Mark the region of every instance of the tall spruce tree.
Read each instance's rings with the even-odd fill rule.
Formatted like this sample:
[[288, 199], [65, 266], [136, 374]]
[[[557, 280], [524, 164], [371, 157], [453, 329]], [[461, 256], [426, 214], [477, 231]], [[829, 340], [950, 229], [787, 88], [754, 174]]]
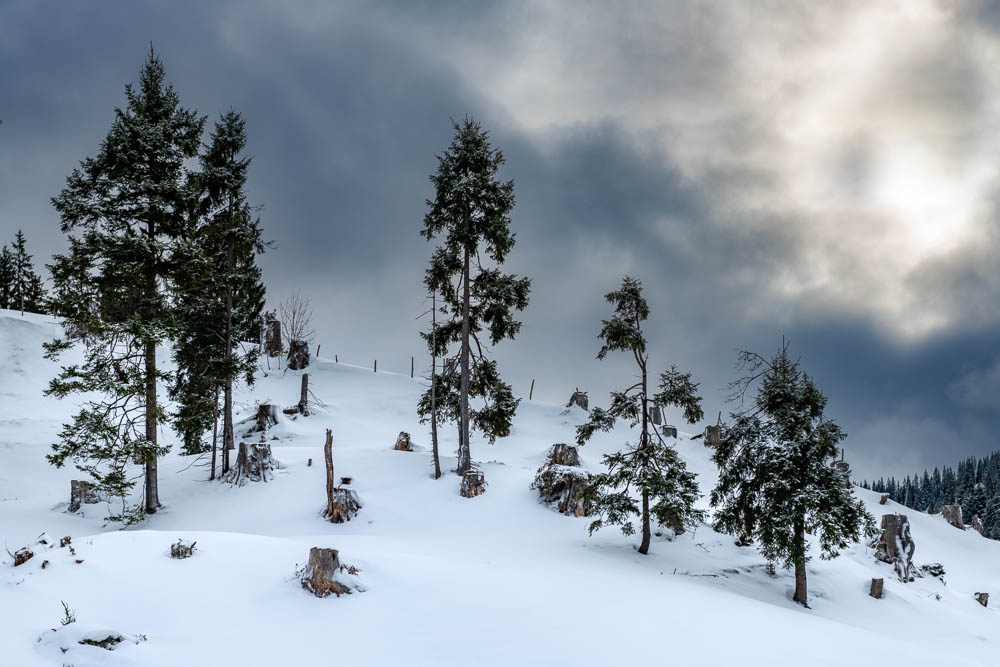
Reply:
[[[487, 358], [487, 345], [515, 338], [522, 325], [513, 315], [527, 306], [531, 280], [499, 271], [516, 242], [510, 227], [510, 213], [514, 205], [514, 181], [500, 181], [497, 176], [504, 161], [501, 150], [492, 148], [488, 134], [476, 121], [467, 118], [461, 123], [453, 123], [454, 137], [448, 149], [438, 157], [438, 170], [430, 177], [435, 189], [434, 200], [428, 200], [422, 236], [442, 242], [434, 251], [424, 282], [429, 291], [440, 296], [438, 306], [442, 319], [430, 333], [421, 333], [434, 355], [442, 358], [444, 367], [417, 407], [422, 417], [429, 415], [432, 392], [436, 402], [435, 420], [457, 421], [459, 429], [457, 472], [461, 475], [471, 469], [470, 430], [474, 426], [490, 443], [509, 434], [519, 400], [514, 398], [511, 387], [501, 379], [496, 361]], [[457, 343], [457, 354], [447, 353]]]
[[874, 531], [874, 520], [830, 463], [839, 454], [838, 445], [846, 436], [838, 425], [824, 415], [827, 400], [809, 376], [789, 356], [786, 344], [772, 360], [751, 352], [741, 352], [739, 361], [747, 374], [731, 386], [741, 398], [754, 384], [759, 388], [750, 408], [735, 414], [712, 458], [719, 468], [718, 484], [711, 494], [711, 505], [716, 508], [715, 529], [759, 541], [761, 552], [770, 563], [778, 563], [795, 571], [794, 601], [808, 607], [806, 564], [810, 559], [808, 533], [817, 535], [822, 559], [836, 558], [840, 549]]
[[[251, 159], [243, 154], [247, 141], [244, 117], [231, 109], [216, 124], [209, 144], [200, 158], [201, 169], [196, 179], [200, 197], [197, 215], [179, 254], [182, 277], [177, 281], [179, 333], [175, 353], [179, 371], [173, 393], [179, 404], [174, 423], [184, 437], [186, 451], [193, 453], [201, 450], [201, 436], [216, 417], [218, 395], [222, 394], [223, 438], [223, 473], [229, 470], [229, 451], [234, 442], [233, 411], [233, 385], [241, 376], [252, 385], [257, 358], [257, 346], [241, 347], [240, 341], [255, 340], [259, 334], [265, 298], [265, 290], [255, 256], [264, 250], [259, 219], [255, 218], [244, 191]], [[215, 451], [213, 447], [211, 479], [215, 474]]]
[[22, 230], [18, 230], [15, 236], [10, 254], [10, 283], [7, 307], [25, 312], [31, 312], [38, 313], [43, 312], [45, 295], [41, 278], [34, 270], [32, 255], [28, 253], [26, 240]]
[[635, 534], [631, 516], [639, 515], [641, 523], [641, 542], [638, 553], [648, 554], [651, 538], [651, 518], [679, 533], [691, 524], [703, 519], [703, 513], [693, 506], [700, 494], [695, 478], [649, 417], [650, 406], [673, 406], [682, 408], [684, 417], [691, 424], [704, 418], [700, 399], [690, 373], [681, 372], [674, 366], [659, 376], [659, 391], [652, 394], [649, 386], [647, 342], [641, 326], [649, 316], [648, 304], [642, 294], [641, 281], [625, 276], [619, 289], [606, 294], [605, 299], [614, 306], [614, 314], [604, 322], [599, 337], [604, 342], [596, 358], [603, 361], [609, 352], [631, 352], [639, 371], [639, 382], [621, 391], [612, 392], [608, 409], [594, 407], [587, 422], [577, 427], [577, 443], [583, 445], [598, 431], [611, 431], [619, 419], [627, 420], [630, 428], [639, 427], [638, 443], [627, 443], [624, 450], [603, 457], [607, 472], [596, 475], [587, 491], [598, 517], [590, 526], [591, 533], [607, 524], [618, 525], [626, 536]]
[[[167, 450], [157, 442], [157, 428], [165, 416], [157, 398], [157, 385], [169, 377], [157, 364], [156, 347], [174, 331], [169, 293], [176, 274], [172, 254], [188, 223], [192, 202], [185, 161], [197, 155], [205, 118], [181, 107], [178, 94], [167, 82], [163, 63], [151, 48], [137, 87], [125, 86], [126, 108], [116, 108], [113, 122], [95, 157], [88, 157], [68, 176], [66, 187], [51, 201], [61, 216], [63, 233], [76, 233], [77, 253], [55, 261], [79, 264], [81, 252], [92, 265], [84, 277], [86, 288], [98, 293], [99, 310], [84, 310], [77, 302], [58, 305], [58, 309], [81, 319], [67, 319], [66, 336], [48, 345], [47, 352], [53, 359], [74, 342], [74, 336], [84, 335], [86, 354], [84, 364], [67, 366], [51, 382], [47, 393], [60, 397], [79, 392], [93, 392], [71, 423], [65, 425], [49, 459], [57, 467], [69, 460], [92, 475], [102, 488], [124, 498], [134, 483], [125, 466], [129, 458], [143, 465], [144, 496], [141, 509], [153, 514], [160, 505], [157, 481], [157, 457]], [[59, 266], [59, 273], [72, 274], [77, 266]]]

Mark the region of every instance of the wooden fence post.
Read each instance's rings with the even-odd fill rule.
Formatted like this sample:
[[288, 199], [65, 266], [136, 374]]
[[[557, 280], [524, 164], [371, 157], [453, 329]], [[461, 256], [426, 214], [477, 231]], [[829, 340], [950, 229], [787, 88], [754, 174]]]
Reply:
[[529, 400], [532, 400], [533, 392], [533, 390], [535, 382], [534, 377], [531, 382], [531, 385], [529, 393]]
[[411, 356], [411, 378], [415, 377], [414, 376], [414, 358], [415, 357]]
[[374, 362], [374, 368], [373, 372], [377, 373], [377, 359], [375, 359]]

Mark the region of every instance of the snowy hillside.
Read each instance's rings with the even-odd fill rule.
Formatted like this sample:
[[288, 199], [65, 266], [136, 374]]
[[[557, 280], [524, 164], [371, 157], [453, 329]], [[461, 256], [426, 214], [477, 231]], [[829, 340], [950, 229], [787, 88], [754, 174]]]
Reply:
[[[85, 516], [66, 513], [70, 481], [81, 473], [49, 466], [44, 457], [74, 405], [40, 396], [57, 366], [41, 358], [41, 343], [59, 332], [51, 318], [0, 311], [0, 538], [10, 551], [29, 544], [36, 556], [17, 568], [5, 553], [0, 584], [0, 665], [384, 665], [601, 665], [646, 664], [710, 665], [995, 665], [1000, 659], [1000, 614], [976, 603], [972, 594], [986, 590], [1000, 606], [1000, 543], [951, 527], [941, 517], [909, 513], [918, 564], [942, 563], [945, 583], [929, 576], [904, 585], [862, 543], [832, 562], [815, 559], [808, 568], [812, 609], [802, 609], [790, 600], [794, 581], [787, 571], [768, 576], [758, 553], [704, 526], [674, 539], [655, 536], [649, 557], [635, 553], [636, 541], [609, 527], [588, 538], [588, 519], [566, 517], [539, 503], [529, 486], [551, 443], [570, 441], [585, 412], [523, 400], [511, 436], [492, 446], [473, 440], [473, 453], [489, 481], [485, 496], [460, 498], [456, 475], [433, 481], [427, 434], [414, 413], [422, 381], [318, 359], [309, 369], [312, 390], [327, 406], [308, 418], [286, 419], [271, 431], [275, 454], [284, 466], [272, 482], [236, 487], [207, 480], [205, 469], [174, 451], [159, 464], [162, 511], [134, 530], [103, 525], [105, 505], [86, 505]], [[343, 561], [359, 567], [363, 593], [317, 600], [303, 590], [293, 574], [313, 546], [336, 547]], [[318, 515], [324, 504], [323, 435], [333, 429], [336, 476], [351, 476], [364, 508], [347, 524], [328, 524]], [[292, 406], [298, 398], [299, 373], [278, 371], [238, 395], [241, 420], [250, 417], [261, 400]], [[682, 434], [676, 445], [707, 495], [715, 479], [708, 448]], [[617, 448], [626, 436], [622, 427], [582, 448], [583, 466], [597, 470], [602, 452]], [[106, 637], [109, 630], [126, 637], [113, 651], [77, 643], [81, 639]], [[169, 545], [181, 538], [198, 541], [191, 559], [169, 559]], [[392, 451], [396, 436], [402, 429], [414, 435], [415, 453]], [[885, 577], [886, 597], [878, 601], [867, 595], [871, 577]], [[876, 494], [857, 490], [876, 517], [899, 506], [878, 506]], [[77, 622], [62, 627], [62, 600], [75, 612]], [[454, 450], [454, 427], [444, 428], [443, 453]], [[57, 545], [63, 535], [72, 536], [73, 554]], [[35, 542], [43, 532], [55, 542], [50, 548]], [[162, 441], [177, 443], [172, 433], [163, 432]]]

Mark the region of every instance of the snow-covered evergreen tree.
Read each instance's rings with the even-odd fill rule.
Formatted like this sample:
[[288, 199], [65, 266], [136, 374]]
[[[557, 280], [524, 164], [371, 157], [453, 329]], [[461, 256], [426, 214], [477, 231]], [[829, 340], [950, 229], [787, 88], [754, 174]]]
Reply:
[[5, 245], [0, 254], [0, 279], [5, 287], [0, 290], [0, 307], [15, 309], [25, 312], [44, 313], [45, 294], [42, 279], [34, 270], [32, 255], [28, 253], [26, 239], [21, 229], [16, 232], [10, 251]]
[[[86, 158], [69, 176], [65, 187], [52, 201], [61, 217], [64, 234], [77, 233], [76, 252], [55, 261], [62, 276], [78, 275], [85, 285], [71, 291], [72, 302], [57, 304], [57, 310], [73, 315], [66, 322], [66, 337], [47, 345], [47, 354], [54, 359], [80, 336], [87, 347], [84, 364], [67, 366], [51, 382], [47, 393], [60, 397], [83, 391], [90, 394], [72, 422], [65, 425], [49, 459], [57, 467], [69, 460], [91, 474], [100, 487], [124, 499], [134, 482], [125, 469], [129, 460], [143, 463], [144, 497], [141, 510], [152, 514], [160, 505], [157, 481], [157, 457], [167, 449], [158, 443], [157, 431], [165, 416], [157, 398], [157, 385], [169, 377], [157, 364], [156, 347], [173, 332], [174, 320], [168, 292], [176, 273], [172, 253], [186, 228], [193, 204], [185, 161], [197, 155], [204, 119], [181, 107], [177, 92], [167, 83], [163, 64], [152, 49], [140, 75], [139, 87], [126, 86], [126, 107], [116, 109], [112, 125], [96, 156]], [[99, 308], [87, 311], [76, 299], [81, 290], [98, 293]], [[88, 271], [77, 275], [83, 254], [89, 263]]]
[[11, 308], [12, 298], [12, 293], [15, 277], [13, 257], [6, 243], [0, 250], [0, 308], [6, 309]]
[[840, 550], [874, 529], [874, 520], [830, 463], [839, 453], [838, 445], [846, 437], [838, 425], [824, 415], [827, 400], [811, 378], [789, 356], [786, 345], [770, 360], [751, 352], [741, 352], [741, 361], [748, 374], [733, 385], [741, 396], [757, 383], [757, 394], [749, 409], [735, 414], [712, 458], [719, 467], [719, 480], [710, 497], [715, 510], [716, 529], [756, 540], [766, 560], [795, 570], [795, 602], [808, 606], [806, 564], [810, 560], [807, 533], [817, 535], [822, 559], [836, 558]]
[[[429, 334], [422, 334], [437, 357], [444, 359], [444, 369], [438, 376], [434, 389], [438, 405], [437, 421], [453, 420], [459, 423], [458, 474], [471, 470], [470, 430], [475, 427], [490, 443], [509, 434], [518, 402], [509, 385], [502, 380], [496, 361], [487, 358], [488, 345], [515, 338], [522, 324], [513, 315], [527, 307], [530, 279], [499, 271], [515, 243], [509, 215], [514, 205], [514, 181], [501, 182], [497, 177], [504, 160], [501, 150], [491, 147], [488, 134], [475, 120], [468, 119], [454, 125], [455, 135], [449, 148], [438, 158], [438, 171], [430, 177], [435, 189], [434, 200], [428, 200], [422, 235], [429, 240], [440, 240], [423, 279], [429, 292], [437, 294], [441, 321], [436, 325], [433, 343]], [[430, 388], [417, 406], [422, 418], [430, 414]], [[457, 343], [459, 350], [449, 355], [449, 349]]]
[[590, 526], [591, 533], [607, 524], [620, 526], [626, 536], [634, 533], [632, 517], [638, 515], [641, 523], [641, 542], [638, 553], [648, 554], [651, 538], [651, 518], [678, 533], [704, 516], [693, 506], [700, 494], [693, 474], [649, 418], [650, 406], [675, 406], [683, 409], [684, 418], [691, 424], [703, 418], [700, 398], [690, 373], [684, 373], [673, 367], [659, 376], [659, 392], [649, 395], [647, 342], [641, 327], [650, 314], [639, 280], [626, 276], [619, 289], [608, 293], [605, 298], [615, 309], [612, 317], [604, 321], [599, 337], [604, 342], [596, 358], [604, 360], [609, 352], [621, 351], [632, 354], [640, 372], [640, 381], [621, 391], [612, 392], [608, 409], [596, 407], [591, 411], [589, 420], [577, 428], [577, 443], [583, 445], [598, 431], [611, 431], [619, 418], [627, 421], [632, 428], [640, 426], [638, 443], [627, 443], [624, 450], [603, 457], [608, 471], [595, 475], [586, 493], [598, 517]]

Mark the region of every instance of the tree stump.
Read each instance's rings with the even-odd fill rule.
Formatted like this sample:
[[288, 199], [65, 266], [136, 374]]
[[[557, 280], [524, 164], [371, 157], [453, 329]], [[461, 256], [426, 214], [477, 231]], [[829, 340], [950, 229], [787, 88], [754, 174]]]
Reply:
[[351, 520], [359, 512], [361, 505], [358, 495], [354, 489], [339, 487], [333, 491], [332, 501], [328, 504], [328, 508], [325, 514], [326, 518], [332, 523], [344, 523]]
[[705, 427], [704, 438], [704, 444], [707, 446], [716, 446], [721, 444], [721, 425], [710, 425]]
[[93, 488], [89, 482], [82, 480], [71, 480], [71, 494], [69, 506], [67, 508], [69, 512], [78, 512], [82, 504], [94, 504], [100, 502], [100, 495]]
[[258, 432], [265, 433], [271, 426], [278, 424], [278, 407], [275, 405], [262, 403], [257, 406], [256, 425], [250, 432]]
[[308, 392], [309, 374], [304, 373], [301, 380], [300, 399], [297, 407], [300, 413], [304, 416], [309, 416], [308, 403]]
[[35, 554], [26, 546], [15, 551], [13, 555], [14, 560], [13, 565], [16, 567], [26, 562], [32, 558]]
[[568, 445], [564, 443], [558, 443], [551, 446], [547, 459], [549, 463], [566, 466], [579, 466], [581, 465], [577, 447]]
[[571, 397], [566, 407], [572, 407], [573, 405], [577, 405], [586, 411], [589, 411], [589, 402], [587, 392], [580, 392], [577, 387], [571, 396]]
[[327, 505], [326, 512], [328, 516], [331, 513], [333, 508], [333, 501], [335, 486], [334, 468], [332, 454], [332, 433], [331, 429], [326, 429], [326, 437], [324, 447], [324, 456], [326, 472], [326, 485]]
[[911, 581], [912, 556], [914, 552], [915, 545], [910, 534], [909, 522], [905, 515], [897, 514], [887, 514], [882, 517], [881, 527], [882, 531], [876, 550], [876, 558], [893, 565], [901, 581]]
[[988, 605], [989, 594], [984, 592], [976, 592], [974, 598], [975, 596], [976, 601], [984, 607], [987, 607]]
[[953, 505], [947, 505], [943, 506], [941, 512], [944, 519], [953, 526], [962, 530], [965, 530], [965, 526], [963, 520], [961, 507], [958, 503]]
[[394, 451], [402, 451], [411, 452], [412, 451], [411, 439], [410, 434], [402, 430], [397, 437], [394, 447]]
[[62, 548], [68, 546], [71, 542], [71, 537], [69, 536], [64, 536], [64, 537], [60, 539], [60, 543], [59, 544], [60, 548]]
[[291, 341], [289, 348], [287, 360], [289, 370], [301, 370], [306, 368], [310, 362], [310, 354], [308, 341]]
[[884, 578], [873, 578], [871, 581], [870, 591], [869, 595], [874, 598], [879, 599], [883, 598], [884, 586]]
[[342, 594], [351, 594], [350, 588], [335, 579], [336, 575], [341, 569], [338, 550], [326, 548], [314, 547], [310, 549], [308, 564], [303, 572], [300, 581], [302, 586], [316, 596], [322, 598], [333, 594], [338, 597]]
[[972, 517], [971, 524], [974, 530], [976, 530], [980, 535], [984, 535], [984, 526], [978, 514]]
[[273, 459], [270, 445], [265, 442], [247, 444], [240, 441], [237, 459], [232, 469], [223, 477], [224, 481], [241, 486], [251, 481], [256, 482], [266, 482], [273, 477], [273, 472], [277, 467], [277, 462]]
[[662, 409], [658, 406], [651, 406], [648, 411], [649, 415], [649, 421], [656, 425], [661, 425], [663, 420], [662, 413]]
[[879, 503], [880, 505], [884, 505], [888, 502], [889, 498], [889, 494], [882, 494], [880, 498]]
[[179, 539], [177, 543], [171, 544], [171, 558], [183, 559], [191, 557], [195, 549], [196, 541], [189, 543]]
[[265, 318], [265, 339], [264, 346], [265, 352], [268, 356], [273, 357], [279, 356], [282, 352], [281, 322], [276, 319], [269, 313]]
[[670, 438], [677, 438], [678, 434], [677, 427], [669, 425], [664, 425], [662, 431], [663, 437]]
[[485, 493], [486, 482], [484, 474], [480, 471], [471, 470], [464, 473], [461, 484], [460, 491], [460, 495], [467, 498], [471, 498]]

